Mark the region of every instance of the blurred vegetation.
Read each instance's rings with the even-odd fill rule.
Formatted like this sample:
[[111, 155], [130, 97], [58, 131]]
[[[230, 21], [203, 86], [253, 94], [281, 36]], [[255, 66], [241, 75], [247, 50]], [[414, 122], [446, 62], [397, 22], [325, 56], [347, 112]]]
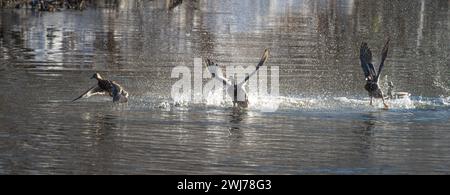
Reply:
[[90, 0], [0, 0], [0, 7], [3, 8], [14, 8], [18, 9], [22, 8], [33, 9], [41, 11], [51, 11], [49, 12], [57, 11], [61, 9], [74, 9], [81, 10], [85, 9]]

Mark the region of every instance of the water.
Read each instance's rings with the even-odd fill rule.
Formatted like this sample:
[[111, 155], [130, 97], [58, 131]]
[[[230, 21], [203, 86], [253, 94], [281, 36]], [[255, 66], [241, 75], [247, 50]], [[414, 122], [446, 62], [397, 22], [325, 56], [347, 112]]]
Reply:
[[[10, 9], [0, 10], [0, 163], [0, 174], [429, 174], [450, 174], [450, 67], [449, 1], [363, 1], [343, 0], [304, 1], [300, 0], [284, 1], [255, 0], [187, 1], [172, 9], [168, 9], [165, 1], [99, 1], [83, 12], [70, 10], [52, 13]], [[189, 66], [192, 71], [194, 57], [209, 57], [218, 61], [223, 67], [233, 65], [256, 65], [264, 48], [271, 48], [271, 55], [267, 65], [280, 67], [280, 96], [272, 99], [252, 96], [250, 108], [243, 111], [232, 110], [230, 102], [213, 100], [202, 104], [190, 102], [174, 103], [170, 95], [170, 88], [179, 79], [169, 78], [172, 68], [179, 65]], [[413, 95], [409, 98], [387, 101], [392, 109], [384, 111], [379, 100], [374, 106], [369, 106], [358, 56], [360, 41], [367, 41], [374, 52], [374, 60], [378, 62], [380, 50], [388, 36], [392, 39], [391, 47], [383, 74], [382, 85], [393, 80], [398, 91], [407, 91]], [[113, 104], [109, 97], [94, 97], [73, 103], [69, 102], [95, 83], [89, 76], [98, 71], [107, 78], [115, 80], [125, 86], [131, 95], [129, 104]], [[281, 104], [277, 112], [261, 112], [259, 108], [277, 103]]]

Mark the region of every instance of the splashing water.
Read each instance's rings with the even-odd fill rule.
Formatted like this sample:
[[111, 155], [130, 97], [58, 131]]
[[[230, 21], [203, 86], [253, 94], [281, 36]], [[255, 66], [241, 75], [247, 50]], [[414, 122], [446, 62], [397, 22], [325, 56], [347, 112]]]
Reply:
[[438, 75], [436, 76], [435, 76], [433, 80], [433, 84], [434, 86], [439, 88], [443, 90], [445, 93], [449, 94], [450, 92], [450, 88], [445, 86], [445, 85], [440, 76]]
[[[280, 96], [276, 97], [270, 96], [261, 96], [249, 95], [249, 105], [248, 110], [264, 112], [269, 111], [288, 111], [293, 110], [316, 111], [326, 111], [331, 112], [350, 111], [354, 110], [363, 111], [379, 110], [384, 108], [381, 99], [374, 99], [373, 106], [369, 105], [369, 98], [345, 97], [333, 97], [329, 96], [319, 97], [288, 97]], [[233, 105], [230, 97], [224, 97], [218, 93], [209, 93], [202, 103], [194, 103], [191, 101], [175, 101], [170, 98], [164, 97], [160, 97], [156, 98], [151, 96], [130, 97], [127, 110], [153, 109], [165, 111], [176, 110], [203, 109], [210, 107], [221, 109], [232, 107]], [[386, 100], [390, 111], [412, 110], [445, 109], [449, 107], [450, 97], [442, 97], [436, 98], [411, 96], [395, 99], [390, 99]], [[105, 97], [91, 100], [84, 100], [94, 102], [107, 101]]]

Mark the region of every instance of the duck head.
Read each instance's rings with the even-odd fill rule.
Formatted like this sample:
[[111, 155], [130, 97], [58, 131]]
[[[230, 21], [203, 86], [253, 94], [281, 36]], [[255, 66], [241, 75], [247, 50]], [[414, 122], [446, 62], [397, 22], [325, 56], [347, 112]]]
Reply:
[[95, 73], [91, 78], [91, 79], [95, 79], [94, 78], [98, 80], [101, 80], [102, 78], [99, 73]]

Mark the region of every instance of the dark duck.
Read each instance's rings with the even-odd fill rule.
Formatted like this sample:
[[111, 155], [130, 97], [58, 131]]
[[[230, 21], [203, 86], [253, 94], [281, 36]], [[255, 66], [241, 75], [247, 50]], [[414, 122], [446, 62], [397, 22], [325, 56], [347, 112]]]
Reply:
[[388, 39], [381, 53], [381, 62], [378, 68], [378, 71], [376, 71], [374, 66], [372, 63], [372, 55], [371, 51], [368, 46], [368, 44], [364, 42], [361, 44], [360, 51], [360, 58], [361, 64], [365, 77], [366, 82], [365, 87], [365, 88], [368, 92], [370, 99], [370, 105], [372, 105], [372, 102], [373, 98], [381, 98], [383, 102], [385, 110], [386, 109], [388, 109], [388, 105], [385, 102], [385, 101], [382, 90], [379, 86], [379, 80], [384, 64], [385, 60], [387, 56], [389, 45], [390, 40]]
[[95, 79], [98, 81], [97, 84], [92, 87], [78, 97], [73, 100], [72, 102], [82, 98], [87, 98], [94, 95], [108, 95], [112, 97], [113, 98], [113, 102], [127, 102], [128, 100], [128, 95], [129, 95], [119, 84], [114, 81], [103, 79], [99, 73], [95, 73], [91, 78], [91, 79]]
[[256, 74], [260, 67], [262, 67], [267, 60], [269, 56], [269, 50], [265, 49], [264, 53], [256, 67], [254, 71], [246, 76], [243, 81], [239, 82], [235, 79], [232, 78], [231, 81], [223, 77], [220, 70], [219, 66], [215, 63], [209, 59], [206, 59], [206, 65], [212, 77], [213, 78], [218, 80], [226, 86], [226, 90], [228, 95], [232, 98], [233, 103], [233, 107], [243, 108], [247, 108], [249, 103], [248, 99], [248, 95], [245, 89], [245, 85], [249, 80], [252, 76]]

